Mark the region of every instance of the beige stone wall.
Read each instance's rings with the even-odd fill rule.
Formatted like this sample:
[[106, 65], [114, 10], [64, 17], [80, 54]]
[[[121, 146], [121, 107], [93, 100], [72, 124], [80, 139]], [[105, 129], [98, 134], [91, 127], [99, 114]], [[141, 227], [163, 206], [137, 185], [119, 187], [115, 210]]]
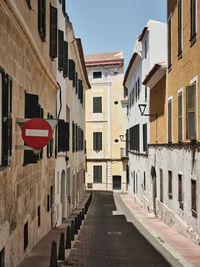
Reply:
[[[47, 9], [46, 34], [47, 36], [45, 44], [41, 42], [37, 28], [37, 12], [36, 1], [32, 1], [33, 7], [31, 12], [24, 1], [1, 1], [0, 6], [0, 64], [13, 79], [13, 92], [12, 107], [13, 111], [12, 146], [12, 162], [10, 166], [0, 170], [0, 231], [4, 235], [0, 234], [0, 250], [5, 247], [5, 266], [15, 266], [31, 249], [51, 228], [51, 210], [47, 213], [47, 195], [50, 195], [50, 188], [54, 183], [54, 158], [47, 159], [46, 154], [46, 148], [44, 148], [43, 158], [36, 164], [30, 164], [23, 167], [24, 154], [22, 150], [16, 150], [14, 145], [23, 145], [23, 141], [21, 137], [21, 131], [16, 122], [16, 118], [24, 118], [25, 96], [25, 90], [29, 93], [38, 95], [40, 103], [44, 110], [44, 118], [49, 111], [55, 118], [56, 112], [56, 92], [57, 88], [55, 80], [55, 63], [49, 59], [49, 1], [46, 1]], [[24, 252], [24, 225], [28, 220], [28, 247]], [[41, 224], [38, 228], [37, 207], [40, 205], [41, 212]], [[12, 9], [16, 5], [18, 9]], [[9, 3], [14, 2], [13, 5]]]

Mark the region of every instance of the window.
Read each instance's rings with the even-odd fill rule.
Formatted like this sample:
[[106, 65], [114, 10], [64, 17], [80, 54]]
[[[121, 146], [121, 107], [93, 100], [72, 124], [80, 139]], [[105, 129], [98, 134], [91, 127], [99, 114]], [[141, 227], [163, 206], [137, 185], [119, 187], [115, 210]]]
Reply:
[[53, 7], [50, 3], [50, 57], [53, 59], [57, 57], [57, 8]]
[[3, 248], [0, 252], [0, 267], [5, 267], [5, 249]]
[[100, 71], [96, 72], [93, 72], [93, 79], [100, 78], [102, 78], [102, 72]]
[[[32, 9], [31, 4], [31, 0], [26, 0], [27, 5], [30, 10]], [[0, 266], [1, 267], [1, 264]]]
[[26, 222], [26, 224], [24, 226], [24, 250], [27, 248], [28, 244], [28, 222]]
[[139, 131], [139, 124], [136, 125], [130, 128], [130, 150], [135, 150], [139, 152], [140, 145], [139, 141], [140, 137], [139, 139], [140, 136]]
[[196, 82], [186, 87], [186, 138], [189, 139], [196, 139]]
[[76, 79], [75, 75], [76, 71], [75, 73], [75, 62], [71, 59], [69, 59], [69, 80], [72, 80], [73, 82], [73, 86], [75, 86], [75, 77]]
[[169, 99], [168, 102], [168, 142], [172, 142], [172, 99]]
[[7, 73], [6, 75], [4, 71], [0, 66], [0, 104], [2, 108], [1, 107], [0, 114], [0, 140], [1, 138], [0, 145], [0, 165], [2, 166], [6, 166], [10, 164], [11, 163], [12, 151], [12, 79]]
[[190, 0], [190, 44], [191, 46], [195, 43], [196, 39], [196, 0]]
[[144, 190], [146, 190], [146, 173], [144, 171]]
[[178, 93], [178, 141], [182, 141], [183, 140], [182, 131], [182, 115], [183, 117], [182, 112], [182, 91]]
[[171, 36], [171, 15], [168, 20], [168, 68], [170, 71], [172, 63], [171, 59], [172, 55], [171, 47], [172, 43]]
[[97, 150], [98, 151], [102, 150], [102, 132], [93, 132], [93, 150]]
[[39, 205], [37, 210], [38, 214], [38, 227], [40, 227], [40, 222], [41, 224], [40, 218], [41, 220], [40, 215], [40, 207]]
[[163, 171], [164, 170], [160, 169], [160, 202], [163, 202]]
[[102, 113], [102, 97], [93, 97], [93, 113]]
[[173, 198], [172, 191], [172, 171], [168, 171], [168, 193], [169, 199], [172, 199]]
[[50, 197], [48, 193], [47, 198], [47, 212], [51, 211], [50, 210]]
[[138, 100], [140, 97], [140, 78], [138, 78], [137, 83], [138, 96]]
[[178, 174], [178, 196], [179, 206], [182, 210], [183, 208], [183, 183], [182, 185], [183, 181], [182, 176], [181, 174]]
[[40, 37], [43, 42], [45, 42], [46, 34], [46, 7], [45, 0], [38, 0], [38, 29]]
[[58, 30], [58, 70], [61, 71], [63, 70], [63, 54], [64, 48], [63, 50], [64, 44], [63, 46], [64, 40], [64, 32], [60, 30]]
[[93, 182], [96, 183], [102, 183], [102, 166], [93, 166]]
[[147, 39], [145, 39], [144, 44], [144, 48], [145, 52], [144, 50], [145, 55], [145, 59], [147, 57], [147, 53], [148, 49], [147, 44]]
[[65, 8], [66, 10], [65, 1], [67, 0], [62, 0], [62, 10], [64, 17], [66, 14]]
[[145, 124], [143, 124], [143, 151], [146, 152], [147, 150], [147, 123]]
[[197, 217], [197, 199], [196, 184], [196, 180], [191, 180], [191, 203], [192, 215], [193, 217]]
[[178, 0], [178, 57], [179, 59], [182, 55], [182, 0]]
[[75, 125], [73, 121], [72, 123], [72, 152], [75, 152], [76, 148], [75, 146], [76, 144], [76, 138], [75, 129]]

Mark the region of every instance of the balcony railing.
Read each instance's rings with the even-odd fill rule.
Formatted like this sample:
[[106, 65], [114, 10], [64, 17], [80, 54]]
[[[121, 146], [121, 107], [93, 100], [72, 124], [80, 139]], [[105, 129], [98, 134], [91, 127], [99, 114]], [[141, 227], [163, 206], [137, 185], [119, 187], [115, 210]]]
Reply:
[[128, 150], [125, 148], [120, 148], [120, 154], [121, 158], [128, 158]]

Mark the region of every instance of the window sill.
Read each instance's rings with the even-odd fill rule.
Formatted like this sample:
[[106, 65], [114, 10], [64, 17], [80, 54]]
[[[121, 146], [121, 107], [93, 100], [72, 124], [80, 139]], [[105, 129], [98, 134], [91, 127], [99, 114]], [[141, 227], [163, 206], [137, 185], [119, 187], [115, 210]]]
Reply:
[[196, 40], [196, 33], [194, 34], [193, 35], [190, 39], [189, 42], [190, 40], [190, 47], [191, 47], [195, 44]]

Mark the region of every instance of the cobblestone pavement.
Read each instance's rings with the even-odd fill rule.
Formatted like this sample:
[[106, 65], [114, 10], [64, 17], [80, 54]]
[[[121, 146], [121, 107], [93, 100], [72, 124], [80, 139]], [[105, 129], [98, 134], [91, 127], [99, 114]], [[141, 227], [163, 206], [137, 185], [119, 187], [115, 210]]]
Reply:
[[71, 250], [68, 260], [68, 266], [108, 267], [126, 266], [127, 267], [150, 267], [148, 266], [166, 267], [170, 265], [158, 251], [142, 236], [132, 223], [127, 222], [125, 216], [117, 213], [112, 192], [93, 192], [93, 197], [87, 218], [82, 227], [80, 234]]

